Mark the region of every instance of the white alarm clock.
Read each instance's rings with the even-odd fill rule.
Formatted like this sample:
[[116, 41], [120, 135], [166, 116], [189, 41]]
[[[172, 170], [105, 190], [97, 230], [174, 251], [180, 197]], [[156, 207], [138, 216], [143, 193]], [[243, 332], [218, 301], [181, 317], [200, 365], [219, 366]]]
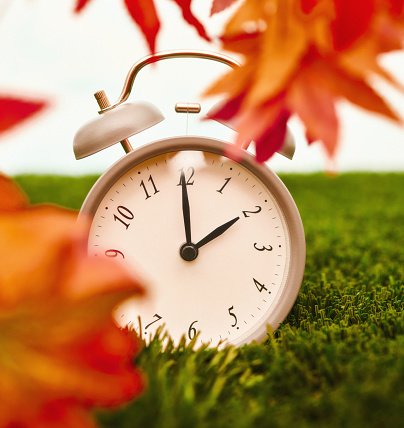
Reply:
[[[238, 345], [266, 339], [268, 325], [275, 330], [289, 313], [300, 289], [305, 265], [305, 243], [303, 227], [298, 210], [288, 190], [276, 174], [246, 151], [241, 159], [236, 161], [228, 157], [230, 143], [208, 136], [168, 136], [133, 150], [127, 138], [164, 120], [158, 108], [146, 102], [126, 103], [137, 74], [144, 66], [163, 59], [186, 57], [219, 61], [232, 67], [239, 66], [235, 61], [222, 55], [197, 51], [172, 51], [146, 57], [134, 65], [129, 72], [121, 96], [114, 105], [110, 105], [103, 91], [96, 94], [101, 109], [99, 117], [81, 127], [74, 138], [74, 151], [78, 160], [121, 141], [127, 153], [102, 175], [88, 194], [79, 215], [91, 217], [91, 227], [88, 242], [88, 252], [96, 257], [117, 259], [134, 271], [139, 270], [147, 278], [148, 288], [146, 297], [129, 299], [116, 308], [114, 317], [119, 325], [135, 329], [142, 337], [150, 338], [162, 325], [176, 344], [182, 337], [215, 346], [220, 343]], [[293, 156], [294, 144], [290, 135], [279, 153]], [[176, 104], [177, 111], [199, 112], [199, 104]]]

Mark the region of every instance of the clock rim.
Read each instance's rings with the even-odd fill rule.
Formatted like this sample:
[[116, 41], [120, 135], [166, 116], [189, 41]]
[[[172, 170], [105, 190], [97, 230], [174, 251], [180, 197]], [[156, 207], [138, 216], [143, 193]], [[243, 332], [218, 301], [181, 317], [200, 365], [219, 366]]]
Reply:
[[79, 213], [79, 219], [88, 218], [92, 219], [103, 198], [112, 185], [131, 169], [150, 158], [170, 152], [198, 150], [217, 154], [229, 158], [242, 166], [257, 177], [270, 191], [275, 198], [280, 209], [284, 216], [285, 224], [288, 229], [290, 244], [290, 255], [288, 271], [283, 291], [276, 305], [275, 309], [265, 321], [258, 323], [238, 339], [225, 342], [235, 346], [239, 346], [254, 341], [259, 342], [267, 338], [269, 324], [272, 330], [276, 330], [292, 309], [300, 290], [304, 274], [306, 257], [306, 248], [304, 230], [299, 211], [288, 189], [279, 177], [267, 165], [258, 163], [250, 153], [243, 151], [243, 157], [237, 160], [231, 159], [228, 155], [231, 143], [210, 137], [200, 136], [175, 136], [157, 140], [144, 145], [128, 153], [118, 160], [101, 175], [91, 189], [84, 201]]

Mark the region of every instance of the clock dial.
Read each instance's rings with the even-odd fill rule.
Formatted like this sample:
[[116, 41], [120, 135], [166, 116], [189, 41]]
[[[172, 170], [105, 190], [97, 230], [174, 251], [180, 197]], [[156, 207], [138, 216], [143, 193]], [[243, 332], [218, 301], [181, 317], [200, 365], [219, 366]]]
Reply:
[[92, 213], [93, 219], [88, 246], [90, 253], [97, 257], [113, 257], [143, 275], [148, 282], [147, 296], [143, 299], [130, 299], [116, 308], [114, 316], [118, 324], [136, 329], [144, 337], [149, 337], [162, 325], [177, 344], [184, 334], [190, 340], [199, 332], [198, 342], [216, 344], [223, 342], [236, 344], [265, 337], [266, 323], [279, 323], [279, 312], [284, 317], [290, 309], [301, 283], [294, 285], [292, 293], [287, 290], [293, 252], [289, 221], [285, 214], [280, 197], [250, 169], [220, 154], [206, 150], [191, 149], [153, 154], [126, 169], [120, 176], [111, 180], [98, 197]]

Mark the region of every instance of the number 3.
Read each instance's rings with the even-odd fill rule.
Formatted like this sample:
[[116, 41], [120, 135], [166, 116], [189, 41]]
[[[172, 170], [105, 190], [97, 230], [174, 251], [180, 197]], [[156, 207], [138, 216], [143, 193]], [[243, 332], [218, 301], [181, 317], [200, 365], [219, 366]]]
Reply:
[[267, 246], [269, 247], [262, 246], [262, 248], [258, 248], [257, 245], [257, 243], [254, 243], [254, 248], [259, 251], [264, 251], [264, 250], [268, 251], [272, 251], [273, 249], [274, 248], [270, 245]]

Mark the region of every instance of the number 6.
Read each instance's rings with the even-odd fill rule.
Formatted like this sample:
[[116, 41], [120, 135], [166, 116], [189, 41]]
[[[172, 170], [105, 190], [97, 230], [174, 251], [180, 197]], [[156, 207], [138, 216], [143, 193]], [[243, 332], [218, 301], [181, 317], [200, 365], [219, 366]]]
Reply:
[[188, 332], [188, 336], [191, 341], [195, 336], [197, 332], [194, 326], [193, 328], [193, 325], [197, 322], [198, 322], [197, 320], [193, 322], [192, 322], [189, 328]]

